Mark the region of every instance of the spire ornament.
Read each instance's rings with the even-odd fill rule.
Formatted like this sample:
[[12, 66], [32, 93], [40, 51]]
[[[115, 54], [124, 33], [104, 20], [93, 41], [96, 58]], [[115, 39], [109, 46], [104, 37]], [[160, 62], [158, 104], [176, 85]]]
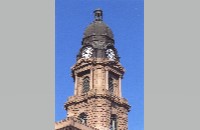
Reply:
[[103, 11], [100, 9], [96, 9], [94, 12], [95, 21], [102, 21], [103, 19]]

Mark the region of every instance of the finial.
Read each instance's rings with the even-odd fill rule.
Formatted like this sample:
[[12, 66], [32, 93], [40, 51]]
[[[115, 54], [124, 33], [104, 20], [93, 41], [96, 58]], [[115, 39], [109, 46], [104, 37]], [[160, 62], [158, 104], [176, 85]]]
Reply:
[[98, 10], [97, 8], [94, 12], [95, 21], [102, 21], [103, 19], [103, 11], [102, 10], [98, 8]]

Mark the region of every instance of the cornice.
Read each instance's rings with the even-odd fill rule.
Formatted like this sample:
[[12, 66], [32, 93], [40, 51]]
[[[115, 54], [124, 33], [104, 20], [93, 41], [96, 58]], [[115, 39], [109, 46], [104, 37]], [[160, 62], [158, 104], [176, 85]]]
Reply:
[[94, 90], [90, 90], [89, 92], [78, 96], [77, 94], [77, 96], [73, 96], [69, 97], [67, 102], [65, 104], [65, 106], [64, 104], [66, 111], [69, 105], [70, 107], [71, 105], [80, 103], [89, 100], [87, 99], [98, 98], [107, 99], [116, 103], [121, 106], [125, 107], [128, 111], [130, 111], [130, 107], [131, 107], [128, 103], [128, 101], [124, 98], [119, 97], [115, 95], [110, 94], [110, 92], [109, 91], [104, 89], [100, 91], [101, 90], [92, 89]]
[[76, 75], [73, 73], [77, 73], [85, 71], [91, 69], [95, 69], [95, 67], [101, 67], [101, 68], [109, 70], [121, 76], [123, 75], [125, 71], [124, 67], [119, 63], [121, 62], [115, 61], [111, 61], [106, 58], [91, 58], [87, 59], [81, 58], [83, 59], [79, 59], [75, 65], [71, 67], [72, 72], [72, 76]]

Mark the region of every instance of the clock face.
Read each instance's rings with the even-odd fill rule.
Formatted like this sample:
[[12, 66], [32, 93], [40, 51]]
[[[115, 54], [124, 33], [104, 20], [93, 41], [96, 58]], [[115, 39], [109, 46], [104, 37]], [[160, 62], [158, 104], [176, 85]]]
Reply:
[[110, 49], [107, 49], [106, 52], [107, 58], [109, 58], [109, 60], [115, 60], [115, 55], [114, 50]]
[[92, 56], [93, 52], [93, 48], [91, 47], [85, 47], [82, 52], [82, 57], [88, 59], [86, 58], [90, 58]]

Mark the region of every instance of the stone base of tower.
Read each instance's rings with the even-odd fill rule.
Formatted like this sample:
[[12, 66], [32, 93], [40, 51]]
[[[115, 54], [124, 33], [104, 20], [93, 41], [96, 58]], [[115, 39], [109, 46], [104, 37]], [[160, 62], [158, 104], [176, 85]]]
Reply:
[[85, 113], [87, 116], [87, 125], [93, 127], [91, 128], [96, 128], [99, 130], [110, 130], [111, 115], [116, 115], [118, 119], [117, 120], [117, 128], [120, 130], [128, 130], [128, 125], [127, 127], [128, 121], [128, 112], [130, 107], [126, 99], [118, 97], [118, 96], [111, 95], [108, 90], [99, 90], [98, 91], [92, 90], [89, 92], [85, 94], [79, 96], [75, 96], [69, 97], [67, 102], [65, 105], [65, 107], [68, 112], [67, 118], [68, 117], [74, 117], [78, 119], [80, 114]]

